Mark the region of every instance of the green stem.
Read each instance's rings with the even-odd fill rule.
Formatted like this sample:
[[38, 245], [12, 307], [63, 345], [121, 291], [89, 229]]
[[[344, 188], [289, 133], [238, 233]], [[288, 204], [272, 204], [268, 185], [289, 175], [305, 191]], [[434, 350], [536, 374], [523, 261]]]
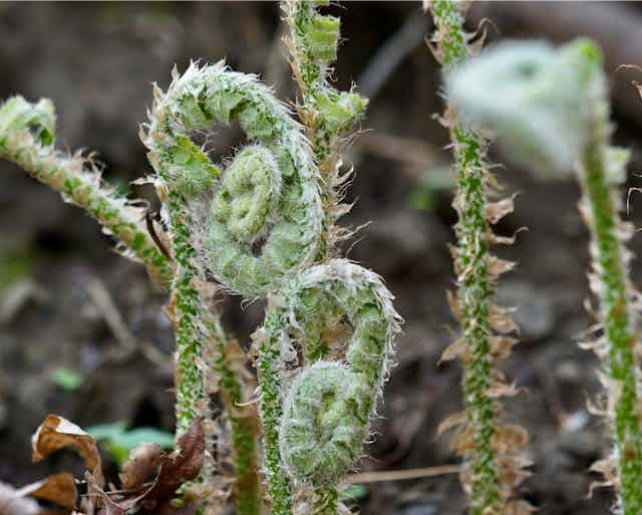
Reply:
[[191, 236], [185, 208], [186, 202], [181, 194], [170, 190], [167, 205], [167, 209], [173, 236], [172, 241], [176, 271], [171, 290], [171, 298], [169, 310], [173, 319], [175, 330], [175, 377], [176, 399], [176, 436], [182, 434], [198, 414], [202, 412], [205, 396], [202, 372], [199, 365], [201, 354], [201, 333], [198, 326], [198, 314], [200, 307], [199, 295], [194, 283], [198, 277], [198, 272], [193, 262], [197, 254], [191, 243]]
[[[496, 413], [495, 402], [487, 393], [492, 386], [493, 368], [491, 349], [492, 328], [490, 322], [490, 311], [494, 289], [489, 271], [489, 247], [487, 236], [491, 230], [486, 215], [486, 173], [483, 167], [483, 142], [479, 136], [455, 120], [450, 128], [453, 143], [457, 188], [454, 204], [460, 216], [455, 228], [458, 243], [454, 253], [455, 265], [458, 275], [458, 299], [463, 336], [468, 350], [465, 354], [463, 376], [463, 384], [465, 409], [472, 433], [474, 448], [468, 455], [471, 470], [470, 487], [471, 514], [478, 515], [500, 512], [502, 503], [499, 483], [497, 458], [493, 443], [496, 424]], [[455, 2], [443, 0], [431, 2], [430, 7], [436, 26], [435, 39], [443, 66], [448, 69], [462, 63], [468, 55], [462, 17]]]
[[281, 368], [279, 364], [281, 360], [279, 349], [280, 343], [279, 339], [276, 335], [281, 334], [283, 325], [275, 325], [274, 329], [267, 328], [266, 333], [260, 332], [258, 337], [260, 340], [258, 344], [259, 354], [257, 368], [261, 394], [261, 416], [263, 428], [265, 473], [268, 489], [271, 515], [292, 515], [292, 505], [290, 481], [287, 474], [283, 468], [279, 446], [279, 429], [282, 417], [282, 401]]
[[0, 107], [0, 157], [15, 163], [33, 177], [61, 194], [64, 200], [83, 209], [99, 223], [107, 233], [111, 234], [124, 245], [131, 254], [145, 265], [151, 276], [168, 285], [172, 276], [172, 265], [158, 248], [141, 222], [145, 215], [143, 211], [130, 205], [113, 191], [102, 184], [97, 172], [85, 170], [87, 166], [92, 164], [91, 160], [78, 155], [68, 156], [54, 149], [55, 118], [53, 105], [47, 100], [42, 100], [37, 104], [30, 104], [20, 97], [13, 97]]
[[215, 339], [216, 357], [214, 368], [218, 375], [218, 384], [229, 421], [231, 437], [232, 454], [235, 472], [234, 491], [237, 515], [259, 515], [261, 507], [258, 457], [256, 442], [256, 436], [258, 429], [258, 418], [253, 405], [247, 405], [243, 393], [243, 386], [240, 380], [240, 374], [233, 368], [222, 328], [217, 323], [216, 334], [212, 335]]
[[610, 379], [611, 399], [615, 412], [615, 431], [617, 466], [620, 478], [623, 515], [640, 515], [642, 511], [642, 490], [638, 487], [642, 473], [642, 435], [640, 425], [637, 390], [638, 378], [635, 350], [636, 339], [629, 300], [630, 286], [628, 280], [622, 245], [618, 233], [620, 222], [617, 212], [618, 201], [609, 185], [607, 177], [607, 157], [609, 135], [607, 110], [598, 107], [590, 122], [590, 135], [582, 156], [582, 169], [579, 177], [590, 212], [589, 223], [593, 241], [592, 249], [596, 262], [596, 269], [599, 279], [600, 310], [608, 343], [608, 367]]
[[489, 250], [485, 235], [489, 229], [484, 213], [486, 205], [483, 171], [480, 158], [480, 144], [475, 134], [459, 126], [455, 126], [452, 131], [455, 143], [455, 164], [457, 179], [457, 197], [455, 201], [459, 207], [459, 220], [455, 228], [458, 244], [455, 251], [456, 267], [459, 273], [458, 294], [462, 328], [469, 354], [464, 363], [463, 380], [465, 407], [476, 447], [469, 457], [471, 464], [471, 510], [474, 515], [489, 513], [490, 509], [497, 510], [501, 500], [498, 479], [496, 452], [493, 445], [496, 423], [494, 401], [486, 394], [490, 388], [493, 369], [491, 353], [491, 330], [489, 313], [493, 292], [488, 269]]

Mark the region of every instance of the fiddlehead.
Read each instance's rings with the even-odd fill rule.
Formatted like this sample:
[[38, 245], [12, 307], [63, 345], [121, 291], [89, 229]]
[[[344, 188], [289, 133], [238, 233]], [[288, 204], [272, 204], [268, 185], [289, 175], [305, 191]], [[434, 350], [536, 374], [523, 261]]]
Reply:
[[[193, 418], [193, 402], [202, 397], [202, 379], [198, 373], [201, 342], [204, 336], [198, 318], [200, 300], [196, 285], [204, 276], [203, 259], [211, 272], [227, 288], [244, 295], [257, 296], [278, 287], [283, 281], [311, 262], [316, 253], [322, 220], [321, 205], [316, 183], [317, 171], [309, 144], [285, 107], [274, 99], [270, 91], [251, 76], [233, 72], [219, 64], [200, 68], [193, 63], [183, 75], [174, 74], [174, 79], [165, 95], [156, 89], [156, 99], [144, 140], [150, 150], [149, 157], [160, 178], [160, 197], [165, 200], [173, 237], [172, 241], [176, 260], [180, 265], [174, 282], [173, 297], [179, 370], [177, 375], [178, 421]], [[189, 139], [190, 132], [208, 128], [217, 121], [225, 124], [238, 120], [251, 143], [240, 150], [224, 171], [212, 163], [206, 153]], [[256, 483], [246, 479], [256, 472], [249, 462], [246, 472], [237, 467], [237, 487], [244, 486], [245, 492], [237, 491], [238, 512], [249, 513], [259, 508], [258, 504], [242, 499], [256, 494]], [[247, 456], [251, 443], [240, 434], [232, 435], [236, 456]], [[238, 388], [229, 381], [220, 381], [224, 397], [238, 403]], [[201, 202], [213, 190], [211, 206], [206, 216], [199, 212]], [[232, 428], [253, 437], [248, 424], [232, 424]], [[231, 422], [236, 421], [234, 405], [228, 409]], [[226, 367], [225, 356], [220, 356], [219, 366]], [[223, 379], [231, 370], [219, 371]], [[260, 243], [262, 247], [257, 254], [254, 250]]]
[[[265, 426], [266, 452], [277, 452], [272, 447], [278, 443], [282, 464], [292, 479], [301, 484], [317, 489], [316, 513], [336, 513], [336, 506], [320, 506], [319, 500], [330, 496], [325, 496], [354, 465], [368, 432], [369, 422], [387, 376], [394, 338], [399, 331], [399, 317], [392, 306], [392, 296], [377, 275], [357, 265], [344, 260], [334, 260], [306, 269], [289, 287], [272, 300], [259, 341], [261, 352], [259, 367], [262, 383], [262, 414]], [[304, 356], [305, 366], [292, 383], [284, 400], [263, 381], [271, 377], [265, 372], [283, 369], [282, 362], [294, 340], [299, 345]], [[281, 464], [275, 459], [276, 470], [267, 470], [268, 480], [279, 480]], [[341, 345], [348, 327], [352, 330], [346, 348]], [[344, 357], [329, 362], [331, 355]]]
[[90, 158], [84, 157], [79, 153], [71, 156], [55, 149], [55, 112], [52, 102], [43, 98], [35, 105], [18, 96], [8, 99], [0, 108], [0, 157], [14, 162], [36, 179], [60, 193], [65, 201], [82, 208], [100, 223], [106, 233], [114, 236], [124, 248], [126, 254], [143, 263], [152, 277], [167, 285], [172, 278], [172, 266], [155, 244], [142, 223], [144, 211], [130, 204], [102, 182], [94, 164]]
[[[243, 295], [256, 296], [275, 289], [283, 280], [310, 262], [317, 250], [323, 215], [316, 182], [317, 172], [309, 145], [300, 128], [283, 105], [275, 100], [268, 88], [257, 82], [254, 77], [230, 71], [221, 63], [200, 68], [194, 64], [181, 76], [176, 76], [168, 91], [156, 102], [146, 142], [151, 149], [150, 159], [164, 180], [169, 191], [190, 197], [211, 189], [216, 189], [203, 236], [203, 254], [212, 273], [227, 288]], [[187, 138], [190, 132], [209, 128], [215, 122], [229, 123], [239, 121], [251, 144], [238, 152], [225, 171], [211, 163], [206, 153]]]

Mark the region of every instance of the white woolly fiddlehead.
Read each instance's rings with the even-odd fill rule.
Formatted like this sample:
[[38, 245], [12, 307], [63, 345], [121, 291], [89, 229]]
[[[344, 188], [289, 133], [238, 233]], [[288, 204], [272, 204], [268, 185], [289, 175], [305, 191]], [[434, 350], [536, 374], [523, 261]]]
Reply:
[[[291, 117], [286, 107], [275, 99], [270, 90], [252, 76], [230, 71], [221, 63], [211, 66], [199, 67], [193, 63], [181, 77], [176, 75], [166, 94], [159, 94], [153, 110], [146, 143], [152, 150], [149, 157], [161, 176], [168, 177], [167, 188], [193, 196], [211, 189], [215, 191], [203, 238], [205, 257], [214, 276], [229, 289], [244, 295], [261, 295], [275, 289], [282, 281], [310, 262], [316, 253], [323, 217], [317, 185], [317, 171], [309, 144], [298, 125]], [[238, 120], [251, 144], [240, 150], [224, 172], [211, 163], [206, 153], [189, 139], [190, 132], [206, 129], [216, 122], [228, 123]], [[260, 251], [254, 250], [262, 244]]]
[[[306, 269], [288, 288], [272, 300], [259, 341], [262, 350], [259, 365], [262, 395], [262, 416], [264, 420], [267, 458], [278, 442], [283, 466], [291, 478], [315, 488], [332, 488], [353, 466], [361, 451], [363, 442], [368, 433], [369, 423], [388, 371], [394, 338], [399, 331], [399, 317], [392, 306], [392, 296], [376, 274], [346, 260], [334, 260]], [[284, 351], [290, 348], [292, 339], [296, 341], [302, 350], [306, 366], [294, 380], [284, 400], [278, 370], [282, 369]], [[352, 331], [347, 347], [341, 348], [342, 339], [349, 327]], [[336, 361], [329, 361], [333, 355], [344, 356]], [[268, 477], [279, 472], [268, 468]]]
[[549, 43], [542, 41], [524, 41], [520, 42], [503, 42], [488, 49], [483, 57], [453, 71], [447, 77], [448, 97], [459, 109], [461, 115], [475, 127], [483, 126], [496, 132], [498, 141], [511, 158], [545, 176], [571, 172], [581, 147], [586, 143], [586, 125], [589, 120], [589, 111], [586, 107], [595, 95], [594, 88], [576, 86], [586, 84], [589, 71], [581, 62], [585, 57], [579, 45], [569, 45], [557, 53]]

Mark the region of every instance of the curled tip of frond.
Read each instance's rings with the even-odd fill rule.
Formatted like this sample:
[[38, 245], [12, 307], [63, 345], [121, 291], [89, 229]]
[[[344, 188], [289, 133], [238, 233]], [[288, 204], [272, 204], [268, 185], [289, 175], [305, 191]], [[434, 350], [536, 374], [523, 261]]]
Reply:
[[54, 145], [55, 141], [55, 110], [52, 101], [48, 99], [41, 99], [35, 104], [30, 103], [20, 96], [16, 96], [10, 98], [0, 106], [0, 138], [7, 137], [11, 132], [15, 133], [21, 131], [30, 131], [35, 143], [45, 147], [50, 147]]
[[[159, 176], [167, 185], [170, 193], [188, 199], [195, 199], [214, 189], [215, 193], [208, 215], [194, 217], [194, 239], [202, 241], [199, 250], [213, 273], [229, 290], [249, 296], [261, 295], [276, 288], [282, 279], [308, 265], [316, 253], [319, 244], [323, 216], [317, 181], [319, 175], [309, 143], [300, 126], [291, 117], [288, 108], [274, 97], [271, 90], [252, 76], [231, 71], [221, 62], [205, 67], [194, 61], [182, 75], [175, 75], [168, 91], [160, 96], [154, 104], [145, 142], [150, 150], [149, 157]], [[250, 144], [238, 152], [226, 167], [213, 164], [204, 148], [198, 146], [188, 137], [192, 131], [207, 129], [217, 120], [226, 124], [239, 120]], [[253, 247], [260, 239], [262, 244], [258, 255]]]
[[[271, 303], [265, 322], [264, 343], [279, 340], [282, 348], [298, 344], [306, 360], [314, 364], [305, 367], [292, 384], [285, 400], [279, 433], [279, 445], [286, 468], [292, 477], [309, 484], [333, 486], [352, 468], [361, 451], [364, 440], [391, 363], [393, 340], [400, 330], [401, 320], [392, 305], [393, 297], [376, 274], [346, 260], [332, 260], [327, 263], [309, 268], [293, 281], [291, 286], [279, 294], [280, 301]], [[333, 349], [330, 345], [346, 331], [345, 317], [353, 331], [346, 350]]]
[[503, 42], [486, 50], [483, 54], [448, 73], [446, 79], [448, 98], [458, 109], [460, 115], [474, 127], [486, 127], [495, 131], [504, 150], [518, 163], [528, 166], [544, 176], [571, 172], [587, 137], [588, 117], [592, 111], [586, 107], [600, 101], [604, 88], [604, 76], [600, 69], [601, 61], [598, 46], [587, 40], [577, 40], [558, 49], [542, 41], [523, 41]]

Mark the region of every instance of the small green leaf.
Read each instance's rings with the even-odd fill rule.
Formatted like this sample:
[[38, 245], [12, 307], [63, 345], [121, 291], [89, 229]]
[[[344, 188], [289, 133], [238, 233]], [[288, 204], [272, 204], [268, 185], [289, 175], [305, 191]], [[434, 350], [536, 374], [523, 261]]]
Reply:
[[58, 368], [51, 372], [51, 379], [55, 385], [67, 391], [75, 391], [80, 387], [84, 380], [82, 375], [70, 369], [64, 368]]
[[344, 502], [349, 501], [357, 501], [365, 499], [369, 494], [369, 490], [365, 485], [357, 484], [353, 484], [346, 487], [340, 494], [340, 501]]
[[87, 429], [87, 432], [92, 435], [95, 439], [103, 443], [104, 447], [114, 458], [120, 467], [126, 461], [131, 451], [143, 443], [158, 443], [161, 447], [169, 449], [173, 448], [174, 444], [174, 439], [171, 434], [151, 427], [145, 427], [135, 428], [131, 430], [126, 429], [126, 423], [122, 421], [112, 423], [96, 425]]

